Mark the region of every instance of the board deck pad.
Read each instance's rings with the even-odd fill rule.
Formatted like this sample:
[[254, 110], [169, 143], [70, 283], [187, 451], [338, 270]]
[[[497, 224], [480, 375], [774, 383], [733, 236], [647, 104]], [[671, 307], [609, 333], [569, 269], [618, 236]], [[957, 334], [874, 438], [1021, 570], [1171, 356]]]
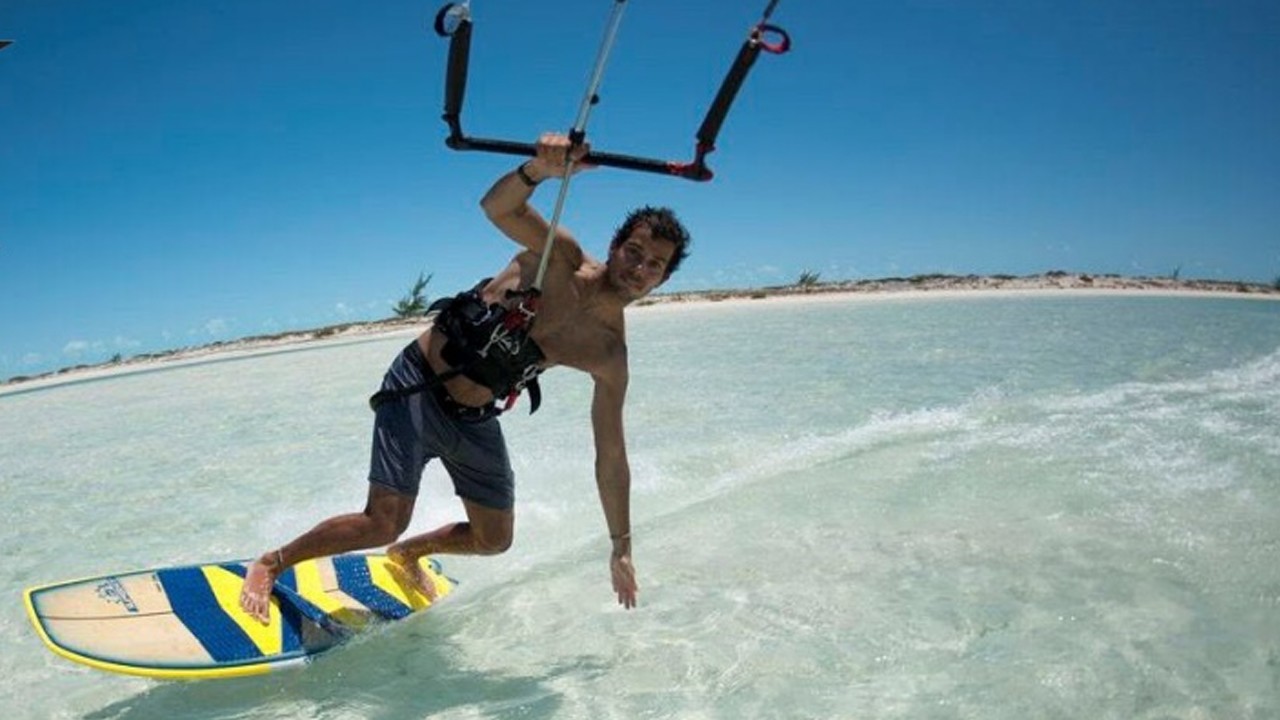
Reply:
[[[379, 554], [346, 554], [304, 561], [286, 570], [277, 580], [270, 602], [270, 624], [263, 625], [239, 608], [239, 595], [249, 561], [243, 561], [145, 570], [31, 588], [23, 594], [28, 614], [43, 642], [57, 655], [98, 669], [161, 679], [204, 679], [246, 676], [304, 663], [375, 622], [400, 620], [433, 604], [407, 581], [402, 569]], [[452, 591], [455, 582], [443, 575], [437, 561], [423, 558], [420, 562], [440, 599]]]

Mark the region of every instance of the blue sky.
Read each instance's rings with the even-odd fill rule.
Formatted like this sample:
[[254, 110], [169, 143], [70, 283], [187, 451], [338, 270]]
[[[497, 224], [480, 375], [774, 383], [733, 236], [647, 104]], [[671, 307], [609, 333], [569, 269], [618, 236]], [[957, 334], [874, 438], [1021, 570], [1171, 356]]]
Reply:
[[[1270, 281], [1280, 275], [1280, 7], [1274, 0], [864, 1], [782, 0], [772, 18], [795, 39], [791, 54], [761, 57], [709, 159], [718, 177], [706, 184], [606, 169], [579, 176], [570, 194], [564, 222], [598, 255], [625, 210], [642, 203], [673, 205], [694, 233], [693, 255], [666, 290], [784, 284], [808, 270], [835, 279], [930, 273], [1037, 273], [1051, 269]], [[130, 0], [126, 2], [7, 0], [0, 6], [0, 38], [16, 41], [0, 53], [0, 378], [216, 340], [386, 316], [420, 272], [434, 273], [431, 295], [449, 294], [500, 268], [513, 248], [487, 226], [476, 204], [493, 179], [515, 165], [513, 157], [448, 151], [440, 116], [446, 44], [426, 27], [439, 5], [404, 2]], [[763, 0], [631, 0], [587, 135], [599, 150], [688, 160], [695, 130]], [[464, 125], [474, 135], [531, 141], [543, 130], [564, 130], [572, 122], [611, 7], [607, 0], [474, 0], [475, 35]], [[549, 212], [555, 188], [543, 187], [534, 202]]]

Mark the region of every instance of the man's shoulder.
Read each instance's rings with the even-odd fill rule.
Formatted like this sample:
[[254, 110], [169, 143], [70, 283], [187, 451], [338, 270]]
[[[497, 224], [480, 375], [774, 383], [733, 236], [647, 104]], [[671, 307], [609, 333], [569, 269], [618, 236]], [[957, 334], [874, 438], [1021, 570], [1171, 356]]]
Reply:
[[592, 261], [575, 237], [567, 232], [558, 234], [552, 249], [552, 259], [564, 262], [575, 269], [587, 262]]
[[600, 342], [601, 348], [600, 358], [601, 372], [623, 377], [627, 376], [629, 363], [628, 356], [628, 349], [624, 331], [620, 329], [615, 332], [601, 334]]
[[625, 381], [628, 373], [628, 355], [626, 339], [621, 328], [588, 323], [575, 329], [570, 333], [556, 339], [560, 341], [567, 341], [570, 345], [562, 356], [563, 364], [586, 373], [597, 379], [620, 380]]

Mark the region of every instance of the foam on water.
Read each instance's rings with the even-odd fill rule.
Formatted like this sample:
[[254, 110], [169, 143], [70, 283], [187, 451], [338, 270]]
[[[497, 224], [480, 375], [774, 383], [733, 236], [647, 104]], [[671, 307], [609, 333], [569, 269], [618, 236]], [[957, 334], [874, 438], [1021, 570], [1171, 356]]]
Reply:
[[[206, 718], [491, 717], [1262, 718], [1280, 715], [1280, 530], [1280, 322], [1259, 303], [1110, 299], [710, 306], [630, 318], [635, 343], [628, 427], [635, 487], [633, 511], [642, 608], [629, 614], [615, 608], [608, 587], [607, 544], [591, 474], [590, 383], [561, 372], [546, 376], [547, 403], [538, 416], [505, 419], [518, 477], [517, 545], [499, 558], [445, 560], [461, 589], [431, 613], [365, 637], [296, 674], [198, 685], [164, 685], [82, 671], [42, 651], [17, 607], [17, 591], [36, 582], [130, 567], [248, 555], [361, 503], [369, 417], [362, 400], [402, 341], [387, 341], [108, 381], [0, 399], [0, 474], [9, 500], [0, 547], [12, 560], [0, 576], [14, 602], [0, 617], [0, 660], [10, 707], [29, 703], [31, 717]], [[426, 529], [457, 514], [446, 479], [430, 468], [413, 531]]]

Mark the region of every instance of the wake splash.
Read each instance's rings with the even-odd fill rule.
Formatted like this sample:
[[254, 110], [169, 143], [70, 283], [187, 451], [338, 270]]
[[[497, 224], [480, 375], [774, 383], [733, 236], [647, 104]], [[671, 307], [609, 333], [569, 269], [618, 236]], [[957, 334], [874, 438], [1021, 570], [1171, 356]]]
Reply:
[[[1000, 386], [986, 387], [956, 405], [874, 412], [857, 424], [824, 432], [768, 434], [765, 430], [722, 439], [707, 473], [691, 484], [686, 466], [677, 470], [642, 458], [642, 473], [657, 476], [645, 491], [663, 498], [665, 510], [645, 522], [659, 524], [669, 517], [764, 482], [802, 483], [837, 475], [855, 484], [886, 475], [912, 474], [922, 481], [977, 487], [1039, 486], [1048, 496], [1071, 492], [1101, 493], [1106, 502], [1130, 502], [1140, 506], [1232, 492], [1242, 501], [1273, 492], [1263, 478], [1280, 476], [1280, 362], [1279, 350], [1260, 358], [1190, 378], [1158, 382], [1126, 382], [1090, 392], [1014, 395]], [[868, 472], [867, 461], [878, 457], [874, 472]], [[1133, 509], [1114, 508], [1116, 513], [1134, 515]]]

